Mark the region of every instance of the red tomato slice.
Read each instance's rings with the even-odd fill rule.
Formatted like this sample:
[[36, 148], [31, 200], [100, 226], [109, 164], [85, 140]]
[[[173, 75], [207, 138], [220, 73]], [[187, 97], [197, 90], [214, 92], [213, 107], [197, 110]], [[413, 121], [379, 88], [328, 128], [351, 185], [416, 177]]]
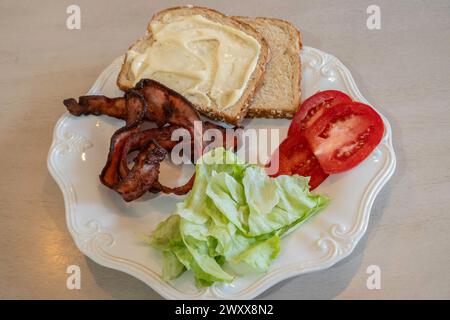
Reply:
[[326, 110], [305, 132], [305, 136], [312, 150], [324, 171], [329, 174], [342, 172], [351, 169], [363, 161], [375, 148], [379, 143], [383, 135], [384, 129], [383, 121], [376, 111], [369, 106], [358, 102], [340, 104]]
[[287, 137], [280, 145], [277, 151], [272, 155], [271, 164], [278, 162], [279, 165], [277, 173], [271, 176], [288, 175], [298, 174], [302, 176], [307, 176], [311, 177], [309, 182], [310, 190], [314, 189], [324, 181], [328, 175], [322, 169], [319, 163], [310, 148], [303, 134], [298, 136]]
[[349, 96], [342, 92], [335, 90], [327, 90], [319, 92], [305, 100], [302, 104], [297, 112], [294, 117], [289, 128], [288, 135], [289, 136], [298, 134], [309, 127], [320, 117], [325, 110], [339, 104], [346, 102], [351, 102], [352, 100]]

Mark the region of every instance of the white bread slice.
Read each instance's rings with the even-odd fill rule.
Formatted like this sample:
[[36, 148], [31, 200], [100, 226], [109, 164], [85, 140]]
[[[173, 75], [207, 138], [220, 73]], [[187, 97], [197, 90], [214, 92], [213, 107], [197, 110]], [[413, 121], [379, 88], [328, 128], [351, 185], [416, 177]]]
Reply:
[[[184, 7], [175, 7], [164, 10], [154, 15], [151, 20], [147, 29], [147, 34], [130, 47], [133, 51], [141, 53], [145, 51], [147, 47], [152, 45], [155, 41], [152, 37], [152, 23], [165, 24], [184, 16], [200, 15], [209, 20], [238, 29], [242, 31], [256, 39], [260, 45], [260, 51], [255, 69], [251, 75], [243, 92], [238, 101], [224, 110], [220, 109], [213, 101], [210, 105], [195, 105], [198, 111], [211, 118], [224, 121], [233, 124], [238, 124], [244, 118], [247, 113], [248, 107], [255, 92], [261, 83], [263, 76], [266, 64], [269, 59], [270, 52], [266, 41], [259, 32], [252, 27], [245, 23], [226, 16], [219, 12], [207, 8], [190, 6]], [[131, 60], [128, 53], [125, 58], [120, 72], [117, 81], [118, 86], [123, 90], [131, 89], [139, 79], [134, 79], [134, 75], [130, 72], [131, 66]]]
[[260, 17], [255, 18], [247, 17], [232, 17], [238, 20], [249, 24], [262, 34], [269, 46], [271, 53], [271, 58], [267, 65], [263, 79], [263, 83], [253, 98], [248, 110], [247, 117], [265, 118], [289, 118], [293, 116], [297, 110], [300, 102], [301, 94], [301, 70], [300, 53], [302, 46], [300, 31], [290, 23], [280, 19]]

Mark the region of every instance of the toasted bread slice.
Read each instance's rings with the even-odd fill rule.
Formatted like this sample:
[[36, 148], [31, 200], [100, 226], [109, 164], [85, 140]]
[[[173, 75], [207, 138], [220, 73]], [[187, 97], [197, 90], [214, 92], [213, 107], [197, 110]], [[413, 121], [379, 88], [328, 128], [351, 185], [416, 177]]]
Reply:
[[267, 118], [289, 118], [293, 116], [297, 110], [300, 102], [301, 94], [301, 70], [300, 53], [302, 46], [300, 31], [290, 23], [280, 19], [260, 17], [256, 18], [246, 17], [232, 17], [239, 21], [244, 22], [250, 25], [263, 35], [269, 45], [271, 53], [271, 58], [266, 67], [265, 73], [263, 77], [263, 83], [253, 98], [246, 117]]
[[[197, 110], [211, 118], [225, 121], [232, 124], [238, 124], [245, 116], [247, 112], [249, 104], [255, 92], [261, 83], [266, 65], [270, 54], [267, 42], [262, 35], [246, 23], [226, 16], [219, 12], [206, 8], [200, 7], [188, 6], [186, 7], [178, 7], [166, 9], [154, 15], [148, 26], [147, 32], [146, 36], [136, 42], [130, 48], [133, 52], [142, 53], [150, 46], [155, 45], [156, 41], [152, 36], [152, 31], [155, 26], [160, 27], [183, 18], [184, 17], [201, 15], [202, 17], [219, 24], [234, 28], [254, 38], [259, 44], [259, 53], [257, 57], [256, 66], [250, 76], [238, 100], [233, 104], [224, 108], [220, 108], [213, 99], [206, 104], [190, 101], [196, 106]], [[135, 79], [131, 69], [132, 56], [129, 51], [125, 57], [122, 67], [117, 80], [117, 84], [123, 91], [132, 88], [139, 79]], [[170, 88], [174, 89], [169, 80], [168, 83], [162, 83]], [[189, 100], [190, 96], [185, 96]], [[209, 93], [205, 92], [206, 96]]]

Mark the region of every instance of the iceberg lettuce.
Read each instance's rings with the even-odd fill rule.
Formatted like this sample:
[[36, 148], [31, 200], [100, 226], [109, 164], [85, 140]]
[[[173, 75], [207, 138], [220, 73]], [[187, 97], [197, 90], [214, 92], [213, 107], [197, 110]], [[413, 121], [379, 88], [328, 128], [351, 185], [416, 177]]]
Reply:
[[163, 279], [168, 280], [176, 278], [187, 269], [193, 272], [197, 286], [209, 286], [217, 282], [231, 282], [236, 275], [266, 272], [280, 251], [280, 237], [289, 230], [305, 221], [329, 203], [326, 197], [310, 194], [308, 184], [309, 178], [296, 175], [290, 176], [268, 177], [262, 167], [244, 163], [233, 153], [222, 148], [217, 148], [202, 156], [196, 167], [196, 179], [192, 189], [183, 202], [178, 203], [173, 214], [158, 225], [150, 238], [150, 244], [163, 252]]

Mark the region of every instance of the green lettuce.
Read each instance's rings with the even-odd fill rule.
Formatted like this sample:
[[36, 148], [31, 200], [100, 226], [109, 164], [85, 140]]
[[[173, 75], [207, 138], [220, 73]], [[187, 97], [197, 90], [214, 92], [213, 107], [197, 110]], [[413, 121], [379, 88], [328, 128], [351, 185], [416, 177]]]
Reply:
[[183, 202], [178, 203], [173, 214], [158, 225], [150, 238], [150, 244], [163, 252], [163, 280], [170, 280], [176, 278], [186, 270], [192, 271], [198, 287], [209, 286], [217, 282], [231, 283], [236, 275], [266, 272], [280, 251], [280, 237], [289, 230], [302, 223], [327, 205], [328, 199], [322, 196], [310, 194], [308, 184], [309, 178], [296, 175], [290, 176], [268, 177], [262, 167], [244, 163], [233, 153], [222, 148], [217, 148], [202, 156], [196, 167], [196, 179], [192, 189]]

